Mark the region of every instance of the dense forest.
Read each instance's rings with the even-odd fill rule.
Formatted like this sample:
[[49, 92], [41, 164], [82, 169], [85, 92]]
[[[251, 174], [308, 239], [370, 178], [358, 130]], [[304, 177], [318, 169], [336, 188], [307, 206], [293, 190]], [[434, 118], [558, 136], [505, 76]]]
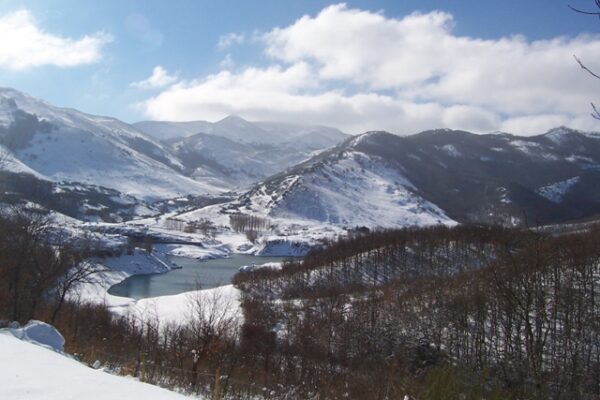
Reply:
[[186, 324], [172, 325], [156, 320], [114, 315], [102, 305], [85, 304], [67, 293], [79, 283], [93, 278], [93, 271], [86, 267], [86, 258], [100, 255], [83, 244], [57, 240], [48, 221], [39, 216], [14, 213], [0, 217], [0, 320], [24, 322], [32, 318], [53, 322], [66, 337], [68, 351], [90, 364], [97, 361], [111, 370], [174, 389], [221, 398], [318, 399], [488, 399], [600, 399], [600, 229], [593, 227], [574, 233], [553, 233], [488, 226], [440, 227], [362, 232], [327, 244], [310, 252], [303, 260], [286, 262], [281, 269], [258, 269], [237, 274], [233, 282], [242, 292], [243, 321], [236, 320], [219, 299], [190, 298], [190, 317]]
[[[235, 283], [244, 290], [245, 322], [242, 338], [248, 337], [262, 347], [265, 374], [275, 376], [285, 384], [309, 387], [329, 398], [399, 398], [408, 393], [417, 398], [489, 398], [495, 395], [499, 398], [596, 398], [600, 393], [600, 316], [598, 284], [600, 275], [598, 242], [600, 231], [596, 229], [584, 233], [558, 236], [494, 227], [433, 228], [378, 232], [340, 241], [308, 255], [303, 262], [290, 264], [279, 271], [260, 271], [239, 275]], [[264, 348], [270, 337], [272, 348]]]

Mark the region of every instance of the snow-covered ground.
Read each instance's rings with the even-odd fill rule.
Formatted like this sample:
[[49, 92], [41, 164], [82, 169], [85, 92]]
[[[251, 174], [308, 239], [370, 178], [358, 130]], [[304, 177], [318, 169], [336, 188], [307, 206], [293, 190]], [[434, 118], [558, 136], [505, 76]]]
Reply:
[[199, 303], [203, 304], [202, 312], [204, 317], [208, 317], [207, 313], [224, 314], [241, 323], [243, 316], [240, 304], [240, 291], [231, 284], [215, 288], [185, 292], [175, 295], [154, 297], [137, 300], [108, 295], [107, 302], [115, 304], [110, 307], [113, 312], [123, 315], [127, 314], [136, 318], [141, 321], [152, 320], [158, 321], [162, 324], [166, 323], [185, 324], [195, 317], [199, 311], [194, 305]]
[[250, 210], [248, 214], [266, 218], [270, 221], [272, 229], [261, 233], [255, 243], [251, 243], [244, 234], [235, 232], [230, 229], [229, 214], [223, 213], [223, 209], [229, 204], [211, 206], [181, 214], [176, 217], [182, 221], [189, 222], [206, 219], [211, 221], [220, 228], [214, 240], [223, 244], [236, 253], [253, 254], [263, 256], [304, 256], [311, 247], [318, 245], [325, 240], [329, 240], [345, 234], [346, 230], [341, 226], [334, 224], [295, 216], [273, 217], [268, 214], [269, 208], [257, 202], [254, 209]]
[[[43, 337], [41, 343], [26, 334], [27, 329], [2, 329], [0, 333], [0, 400], [67, 400], [71, 399], [100, 400], [121, 399], [172, 400], [189, 398], [177, 393], [137, 381], [132, 378], [121, 377], [88, 367], [63, 353], [56, 347], [44, 342]], [[52, 338], [57, 338], [51, 326], [39, 323], [33, 323], [28, 330], [37, 330]]]
[[281, 178], [265, 182], [246, 195], [245, 202], [240, 209], [255, 214], [263, 214], [283, 220], [300, 220], [306, 225], [310, 223], [325, 226], [347, 227], [366, 226], [371, 228], [380, 227], [402, 227], [418, 225], [455, 224], [441, 209], [418, 194], [415, 187], [398, 168], [392, 167], [383, 159], [359, 151], [349, 150], [328, 158], [324, 161], [316, 161]]
[[538, 193], [549, 200], [557, 203], [561, 202], [564, 196], [579, 182], [580, 178], [581, 177], [577, 176], [571, 178], [542, 187], [537, 190]]
[[18, 161], [11, 160], [12, 170], [23, 170], [56, 181], [74, 181], [111, 188], [140, 199], [151, 200], [165, 199], [188, 194], [218, 194], [229, 188], [207, 184], [184, 176], [180, 171], [184, 168], [163, 144], [148, 137], [130, 125], [112, 118], [90, 115], [71, 109], [56, 107], [12, 89], [0, 88], [0, 125], [21, 142], [12, 153]]

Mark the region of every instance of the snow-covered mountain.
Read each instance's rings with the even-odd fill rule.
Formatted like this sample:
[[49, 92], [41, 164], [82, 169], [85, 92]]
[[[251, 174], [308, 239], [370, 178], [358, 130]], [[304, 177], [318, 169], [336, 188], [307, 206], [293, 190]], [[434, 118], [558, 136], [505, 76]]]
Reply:
[[313, 150], [321, 149], [338, 144], [349, 136], [336, 129], [322, 126], [304, 125], [265, 121], [251, 122], [238, 116], [232, 115], [213, 123], [205, 121], [175, 122], [163, 121], [141, 121], [133, 124], [136, 128], [158, 140], [167, 141], [188, 137], [200, 133], [223, 137], [238, 143], [254, 145], [270, 145], [286, 143], [290, 144], [294, 143], [298, 144], [303, 148], [309, 148]]
[[535, 137], [521, 137], [505, 134], [478, 135], [462, 131], [438, 130], [402, 137], [383, 132], [370, 132], [351, 139], [257, 185], [229, 206], [236, 211], [309, 219], [345, 225], [389, 226], [457, 222], [489, 222], [537, 224], [589, 217], [600, 212], [600, 137], [592, 133], [585, 133], [561, 127]]
[[169, 144], [186, 168], [187, 173], [199, 180], [217, 180], [235, 186], [245, 185], [257, 182], [309, 158], [316, 152], [338, 144], [349, 136], [336, 129], [318, 126], [308, 126], [271, 122], [250, 122], [236, 116], [230, 116], [215, 123], [202, 121], [186, 122], [141, 122], [134, 125], [148, 134]]
[[189, 194], [208, 195], [219, 193], [225, 189], [223, 185], [198, 181], [183, 175], [184, 167], [165, 145], [149, 137], [132, 126], [113, 118], [90, 115], [71, 109], [56, 107], [12, 89], [0, 88], [0, 143], [11, 152], [12, 165], [22, 170], [34, 171], [40, 177], [55, 182], [66, 181], [106, 187], [143, 200], [156, 200]]
[[232, 186], [238, 186], [258, 182], [270, 175], [277, 173], [290, 166], [310, 157], [310, 152], [267, 145], [250, 145], [233, 141], [224, 137], [201, 133], [177, 141], [172, 143], [173, 153], [177, 155], [185, 167], [187, 172], [197, 180], [210, 180], [214, 179]]
[[315, 158], [295, 168], [288, 173], [275, 176], [254, 188], [240, 199], [240, 211], [266, 214], [275, 217], [312, 220], [346, 226], [395, 226], [428, 225], [453, 222], [441, 209], [418, 194], [417, 189], [401, 171], [388, 165], [385, 160], [347, 147]]
[[447, 129], [433, 130], [402, 137], [383, 132], [370, 132], [351, 138], [335, 129], [268, 122], [249, 122], [233, 115], [218, 122], [145, 122], [136, 125], [152, 135], [175, 138], [161, 142], [132, 126], [112, 118], [89, 115], [75, 110], [56, 107], [11, 89], [0, 89], [0, 189], [4, 200], [17, 201], [19, 196], [61, 212], [75, 208], [80, 211], [67, 215], [117, 220], [130, 216], [156, 214], [159, 208], [149, 204], [155, 201], [190, 195], [203, 197], [219, 195], [232, 188], [247, 184], [250, 189], [233, 202], [222, 206], [223, 212], [244, 212], [346, 226], [396, 226], [462, 222], [498, 222], [539, 224], [586, 218], [600, 213], [600, 135], [560, 127], [535, 137], [523, 137], [502, 133], [480, 135]]

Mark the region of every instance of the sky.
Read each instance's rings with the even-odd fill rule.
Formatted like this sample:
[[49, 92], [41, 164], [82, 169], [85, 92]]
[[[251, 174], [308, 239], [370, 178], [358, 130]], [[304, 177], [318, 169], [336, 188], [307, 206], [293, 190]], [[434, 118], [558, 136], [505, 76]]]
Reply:
[[587, 130], [600, 130], [600, 122], [590, 116], [592, 101], [600, 102], [600, 83], [580, 68], [572, 55], [579, 57], [591, 70], [600, 71], [600, 18], [574, 13], [568, 6], [594, 11], [593, 0], [478, 0], [378, 0], [337, 3], [313, 0], [282, 1], [269, 0], [177, 1], [1, 0], [0, 5], [0, 86], [14, 88], [57, 105], [134, 122], [141, 120], [218, 120], [233, 113], [249, 120], [269, 120], [333, 126], [353, 134], [371, 130], [384, 130], [403, 135], [436, 128], [462, 129], [480, 133], [502, 131], [525, 135], [537, 134], [561, 125]]

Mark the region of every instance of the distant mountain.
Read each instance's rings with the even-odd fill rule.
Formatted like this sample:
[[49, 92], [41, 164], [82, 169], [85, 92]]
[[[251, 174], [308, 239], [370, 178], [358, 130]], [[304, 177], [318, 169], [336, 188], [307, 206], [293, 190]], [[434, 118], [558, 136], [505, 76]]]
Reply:
[[0, 88], [0, 202], [29, 201], [77, 218], [118, 220], [136, 215], [156, 214], [159, 209], [171, 207], [163, 200], [188, 196], [198, 199], [191, 203], [203, 203], [202, 198], [219, 196], [233, 188], [254, 183], [309, 158], [314, 152], [336, 144], [348, 136], [333, 128], [311, 127], [273, 123], [251, 123], [233, 115], [216, 123], [203, 122], [181, 123], [153, 122], [141, 123], [137, 125], [167, 133], [160, 137], [176, 137], [168, 141], [157, 140], [136, 127], [113, 118], [90, 115], [71, 109], [56, 107], [10, 88]]
[[321, 149], [335, 145], [349, 136], [334, 128], [321, 126], [303, 125], [274, 122], [250, 122], [238, 116], [232, 115], [213, 123], [205, 121], [176, 122], [160, 121], [141, 121], [133, 124], [136, 128], [158, 140], [167, 141], [185, 138], [200, 133], [223, 137], [235, 142], [246, 144], [254, 144], [271, 145], [285, 143], [301, 143], [302, 148]]
[[[600, 135], [560, 127], [534, 137], [522, 137], [504, 133], [481, 135], [447, 129], [427, 131], [403, 137], [384, 132], [372, 132], [350, 137], [333, 128], [266, 122], [249, 122], [233, 115], [217, 122], [143, 122], [133, 126], [112, 118], [90, 115], [71, 109], [56, 107], [12, 89], [0, 88], [0, 202], [30, 201], [78, 218], [118, 220], [137, 215], [151, 215], [172, 207], [169, 199], [192, 195], [194, 204], [208, 204], [234, 187], [251, 188], [234, 201], [221, 206], [222, 212], [245, 212], [294, 219], [305, 219], [347, 226], [397, 226], [463, 222], [494, 222], [534, 225], [590, 218], [600, 214]], [[161, 137], [171, 140], [158, 140], [150, 135]]]
[[560, 127], [538, 136], [521, 137], [503, 133], [483, 135], [451, 130], [433, 130], [402, 138], [385, 132], [370, 132], [351, 139], [257, 185], [230, 206], [242, 212], [258, 212], [276, 216], [297, 217], [348, 225], [392, 226], [454, 221], [463, 222], [493, 222], [534, 225], [589, 217], [600, 212], [600, 136]]
[[224, 182], [232, 186], [239, 186], [257, 182], [311, 157], [315, 152], [338, 144], [349, 137], [335, 128], [315, 126], [308, 126], [271, 122], [250, 122], [236, 116], [230, 116], [215, 123], [201, 121], [189, 122], [155, 122], [149, 121], [133, 124], [138, 128], [157, 139], [161, 139], [171, 147], [173, 153], [180, 159], [188, 174], [198, 179]]
[[0, 88], [0, 142], [5, 152], [9, 151], [11, 162], [6, 164], [15, 168], [15, 172], [35, 173], [37, 178], [55, 182], [66, 181], [105, 187], [142, 200], [151, 201], [190, 194], [199, 195], [209, 195], [219, 193], [225, 189], [222, 185], [202, 183], [183, 175], [184, 166], [171, 152], [168, 147], [127, 124], [113, 118], [90, 115], [71, 109], [56, 107], [12, 89]]

